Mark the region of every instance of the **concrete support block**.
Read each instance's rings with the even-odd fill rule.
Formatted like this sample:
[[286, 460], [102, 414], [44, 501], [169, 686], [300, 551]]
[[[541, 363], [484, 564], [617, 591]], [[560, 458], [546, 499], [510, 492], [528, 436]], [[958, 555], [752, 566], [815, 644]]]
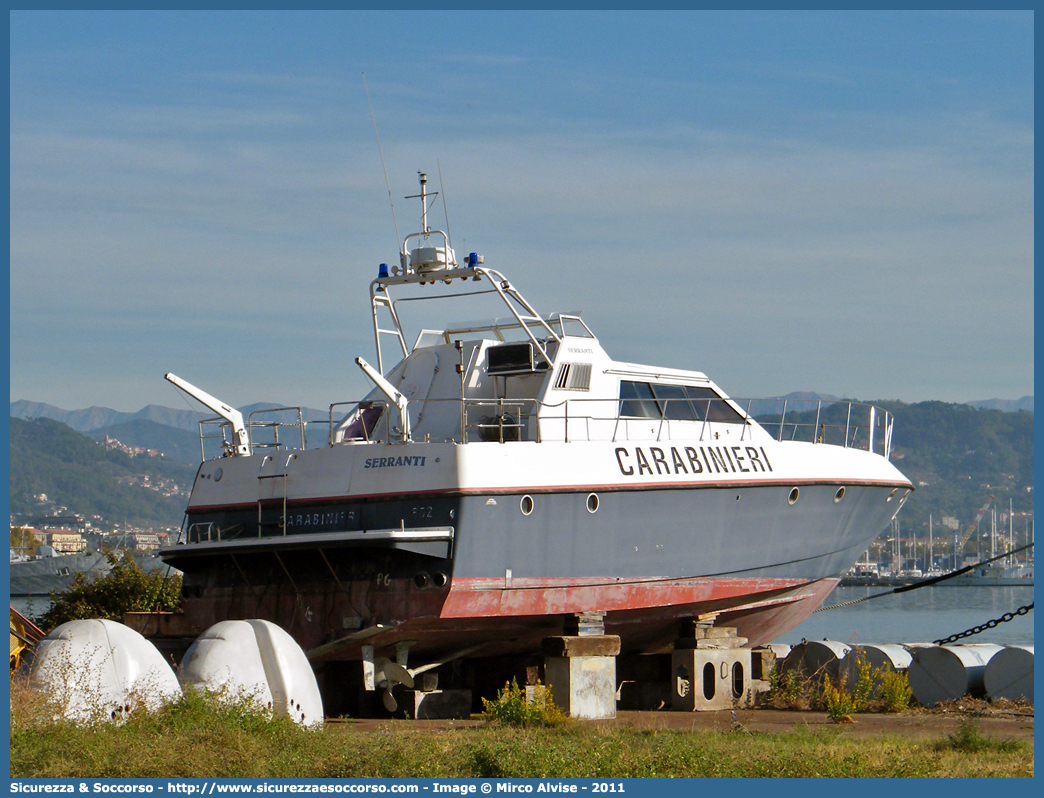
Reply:
[[616, 662], [613, 656], [545, 656], [545, 677], [551, 692], [552, 699], [556, 705], [571, 717], [581, 719], [610, 719], [616, 717]]
[[676, 650], [672, 653], [671, 708], [676, 711], [698, 711], [726, 709], [749, 706], [751, 695], [751, 650], [742, 648], [697, 648]]

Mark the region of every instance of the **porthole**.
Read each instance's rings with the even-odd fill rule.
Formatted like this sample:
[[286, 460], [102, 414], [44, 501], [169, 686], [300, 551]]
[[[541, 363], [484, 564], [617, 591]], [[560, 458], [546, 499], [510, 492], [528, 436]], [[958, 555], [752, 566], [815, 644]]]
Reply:
[[586, 506], [589, 513], [593, 513], [597, 512], [599, 505], [599, 499], [596, 493], [592, 493], [588, 495], [586, 502]]
[[790, 492], [788, 498], [788, 503], [793, 506], [797, 501], [799, 497], [800, 492], [798, 487], [794, 487]]
[[833, 503], [839, 503], [844, 497], [847, 489], [843, 486], [839, 486], [834, 495]]
[[444, 572], [440, 571], [436, 571], [432, 578], [433, 583], [435, 587], [440, 588], [445, 587], [448, 581], [448, 575]]
[[429, 575], [425, 572], [419, 572], [414, 576], [413, 581], [415, 585], [419, 590], [425, 588], [429, 585], [430, 581]]
[[216, 483], [221, 480], [224, 471], [220, 467], [215, 470], [213, 478]]
[[887, 498], [888, 499], [885, 500], [889, 502], [893, 500], [898, 493], [898, 488], [894, 488], [891, 492]]
[[534, 502], [531, 496], [525, 494], [520, 501], [520, 509], [523, 515], [528, 516], [533, 512], [534, 506]]

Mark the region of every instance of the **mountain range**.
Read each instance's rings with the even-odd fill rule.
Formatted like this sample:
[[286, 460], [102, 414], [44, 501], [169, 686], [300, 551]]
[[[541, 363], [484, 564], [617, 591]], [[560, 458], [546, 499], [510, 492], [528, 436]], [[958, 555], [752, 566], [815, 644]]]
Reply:
[[[208, 411], [179, 410], [157, 405], [149, 405], [134, 413], [93, 406], [85, 409], [68, 411], [42, 402], [19, 400], [10, 403], [10, 416], [18, 419], [45, 418], [56, 420], [80, 432], [89, 432], [137, 421], [146, 421], [198, 434], [198, 425], [201, 420], [215, 417]], [[257, 403], [240, 408], [244, 418], [255, 412], [279, 408], [285, 406], [271, 403]], [[328, 412], [309, 408], [301, 408], [306, 420], [320, 420], [328, 417]]]
[[[60, 421], [75, 430], [90, 433], [134, 422], [145, 421], [198, 434], [198, 421], [213, 417], [213, 413], [174, 409], [157, 405], [149, 405], [134, 413], [93, 406], [85, 409], [68, 411], [42, 402], [19, 400], [10, 403], [10, 416], [16, 418], [48, 418]], [[993, 399], [973, 401], [964, 404], [981, 409], [993, 409], [1005, 412], [1034, 411], [1034, 396], [1026, 396], [1016, 400]], [[812, 392], [793, 392], [777, 398], [789, 400], [788, 408], [797, 411], [814, 408], [816, 401], [837, 401], [840, 397]], [[283, 407], [273, 403], [256, 403], [240, 409], [246, 419], [250, 413]], [[305, 421], [328, 419], [328, 411], [301, 407]], [[761, 415], [762, 410], [755, 401], [751, 406], [752, 415]], [[289, 414], [285, 413], [278, 415], [283, 421], [290, 421]], [[776, 407], [775, 397], [770, 406]], [[134, 445], [127, 441], [120, 438], [122, 442]], [[766, 411], [770, 404], [766, 399]]]

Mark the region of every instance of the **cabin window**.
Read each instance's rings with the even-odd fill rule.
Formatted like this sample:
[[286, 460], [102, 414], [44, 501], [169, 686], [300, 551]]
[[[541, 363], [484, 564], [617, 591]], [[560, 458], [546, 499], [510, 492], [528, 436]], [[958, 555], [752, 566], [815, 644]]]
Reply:
[[661, 385], [655, 384], [651, 386], [662, 410], [663, 417], [672, 420], [687, 420], [691, 421], [700, 420], [686, 393], [685, 387], [676, 385]]
[[703, 387], [620, 381], [620, 416], [625, 417], [677, 420], [743, 423], [743, 417], [738, 413], [718, 394], [711, 388]]
[[620, 398], [621, 402], [620, 411], [621, 416], [641, 418], [661, 418], [662, 414], [659, 406], [656, 401], [649, 383], [640, 383], [628, 381], [621, 381], [620, 388]]
[[557, 326], [559, 326], [563, 336], [586, 338], [592, 339], [596, 337], [578, 316], [563, 315], [559, 317]]

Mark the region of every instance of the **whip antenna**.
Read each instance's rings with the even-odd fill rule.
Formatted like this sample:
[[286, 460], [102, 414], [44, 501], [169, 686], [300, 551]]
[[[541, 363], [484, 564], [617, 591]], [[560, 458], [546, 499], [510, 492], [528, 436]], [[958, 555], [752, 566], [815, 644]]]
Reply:
[[393, 200], [382, 150], [379, 137], [372, 103], [364, 71], [362, 75], [370, 109], [381, 161], [384, 173], [395, 230], [396, 240], [396, 250], [400, 245], [400, 240]]
[[447, 244], [450, 249], [452, 249], [452, 240], [450, 232], [450, 224], [448, 218], [448, 212], [441, 170], [441, 164], [439, 159], [437, 159], [437, 164], [440, 180], [440, 193], [443, 197], [444, 215], [446, 220], [447, 234]]

